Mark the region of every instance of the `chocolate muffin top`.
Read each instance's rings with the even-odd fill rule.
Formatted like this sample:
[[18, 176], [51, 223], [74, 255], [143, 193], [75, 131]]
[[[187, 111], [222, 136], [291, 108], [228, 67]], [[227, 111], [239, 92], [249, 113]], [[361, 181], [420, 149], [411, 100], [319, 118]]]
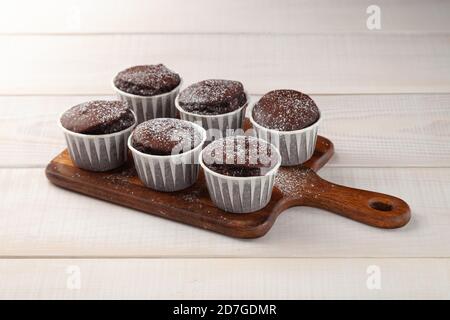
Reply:
[[241, 82], [229, 80], [209, 79], [191, 85], [182, 91], [179, 96], [178, 101], [179, 104], [182, 109], [188, 112], [203, 115], [215, 115], [228, 113], [238, 109], [244, 105], [247, 101], [243, 86]]
[[255, 105], [252, 112], [252, 116], [255, 122], [266, 128], [281, 131], [291, 131], [303, 129], [313, 124], [319, 119], [320, 115], [319, 109], [313, 100], [306, 94], [293, 90], [274, 90], [264, 95]]
[[127, 129], [135, 123], [135, 118], [127, 103], [120, 101], [112, 101], [96, 100], [83, 103], [75, 106], [66, 111], [61, 117], [60, 121], [62, 126], [68, 130], [78, 133], [95, 135], [108, 134], [121, 131]]
[[118, 73], [114, 80], [114, 85], [121, 90], [128, 93], [143, 96], [153, 96], [169, 92], [176, 88], [180, 84], [181, 80], [180, 76], [167, 68], [162, 64], [158, 64], [156, 65], [149, 65], [133, 66]]
[[205, 165], [210, 169], [220, 174], [224, 175], [241, 177], [262, 176], [275, 167], [279, 159], [278, 153], [272, 151], [271, 145], [257, 138], [248, 136], [230, 136], [223, 139], [216, 140], [211, 143], [204, 149], [202, 159]]
[[195, 129], [193, 125], [185, 121], [169, 118], [157, 118], [142, 123], [137, 126], [132, 135], [132, 146], [141, 152], [154, 155], [167, 155], [176, 154], [188, 151], [198, 146], [202, 139], [201, 133]]

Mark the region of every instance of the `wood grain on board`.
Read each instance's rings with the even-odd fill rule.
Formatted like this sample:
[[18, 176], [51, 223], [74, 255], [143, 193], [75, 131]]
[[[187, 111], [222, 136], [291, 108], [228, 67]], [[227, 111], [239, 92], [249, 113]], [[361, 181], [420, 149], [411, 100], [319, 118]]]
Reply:
[[[287, 186], [277, 182], [270, 201], [266, 207], [256, 212], [235, 214], [221, 210], [212, 203], [207, 188], [203, 171], [200, 172], [198, 180], [193, 186], [178, 192], [159, 192], [145, 187], [138, 177], [131, 156], [124, 166], [112, 171], [102, 173], [86, 171], [75, 167], [68, 153], [65, 149], [49, 163], [45, 171], [47, 178], [57, 186], [89, 196], [111, 202], [165, 218], [237, 238], [256, 238], [265, 235], [270, 229], [281, 212], [291, 206], [304, 199], [319, 204], [323, 202], [315, 201], [318, 191], [311, 187], [308, 193], [298, 195], [303, 185], [292, 187], [295, 191], [285, 192]], [[400, 200], [383, 198], [381, 203], [394, 202], [398, 204], [386, 212], [370, 207], [369, 201], [379, 201], [374, 199], [379, 195], [374, 194], [364, 202], [360, 201], [361, 213], [358, 217], [368, 223], [378, 221], [377, 217], [384, 217], [384, 221], [380, 220], [386, 226], [396, 227], [399, 222], [409, 221], [409, 208]], [[309, 184], [308, 177], [319, 179], [312, 169], [318, 170], [330, 159], [334, 152], [332, 143], [326, 138], [318, 137], [315, 151], [312, 157], [305, 165], [287, 168], [280, 168], [277, 177], [281, 176], [304, 175], [304, 183]], [[354, 207], [347, 204], [348, 212]], [[329, 188], [322, 186], [320, 190]], [[342, 210], [342, 206], [335, 208]], [[368, 218], [364, 213], [368, 213]]]
[[112, 171], [102, 173], [86, 171], [75, 167], [66, 149], [51, 161], [46, 168], [46, 176], [55, 185], [72, 191], [165, 218], [237, 238], [256, 238], [264, 236], [272, 227], [279, 215], [288, 208], [296, 206], [307, 206], [323, 209], [371, 226], [388, 229], [401, 228], [409, 222], [411, 215], [409, 206], [402, 199], [381, 193], [342, 186], [322, 179], [315, 172], [327, 163], [334, 152], [333, 143], [326, 138], [318, 136], [314, 153], [310, 159], [302, 165], [286, 167], [281, 167], [278, 171], [271, 199], [267, 206], [255, 212], [236, 214], [220, 210], [211, 201], [202, 170], [197, 181], [193, 186], [178, 192], [159, 192], [145, 187], [139, 179], [131, 159], [122, 167]]

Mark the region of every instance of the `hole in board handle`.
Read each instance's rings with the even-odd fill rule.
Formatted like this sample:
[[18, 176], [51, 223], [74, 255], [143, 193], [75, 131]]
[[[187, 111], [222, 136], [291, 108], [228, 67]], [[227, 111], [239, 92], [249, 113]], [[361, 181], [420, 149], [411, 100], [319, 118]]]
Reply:
[[370, 200], [369, 202], [369, 206], [374, 209], [380, 211], [392, 211], [393, 209], [393, 205], [387, 202], [379, 200]]

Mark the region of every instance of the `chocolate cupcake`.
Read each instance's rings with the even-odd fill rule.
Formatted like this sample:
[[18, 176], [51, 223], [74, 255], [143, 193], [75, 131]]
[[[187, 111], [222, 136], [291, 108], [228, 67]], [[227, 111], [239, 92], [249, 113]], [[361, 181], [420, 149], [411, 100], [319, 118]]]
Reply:
[[126, 103], [119, 101], [107, 101], [97, 100], [80, 104], [75, 106], [63, 113], [61, 117], [61, 125], [68, 130], [77, 133], [93, 135], [109, 134], [121, 131], [127, 129], [135, 123], [133, 112], [131, 111]]
[[272, 145], [261, 139], [247, 136], [231, 136], [222, 139], [216, 140], [209, 144], [202, 152], [200, 156], [200, 164], [204, 171], [208, 189], [211, 199], [216, 206], [226, 211], [237, 213], [253, 212], [261, 209], [267, 205], [270, 200], [276, 174], [281, 163], [281, 157], [277, 149]]
[[161, 118], [144, 122], [136, 127], [132, 137], [132, 144], [135, 149], [143, 153], [157, 155], [169, 155], [189, 151], [196, 147], [201, 141], [202, 136], [201, 132], [194, 127], [191, 123], [185, 121], [181, 121], [177, 119]]
[[196, 83], [188, 87], [181, 92], [178, 98], [178, 104], [184, 111], [201, 115], [217, 115], [231, 112], [243, 106], [247, 101], [242, 83], [237, 81], [225, 80], [217, 80], [211, 79]]
[[266, 140], [274, 145], [278, 148], [282, 158], [282, 166], [298, 165], [308, 160], [314, 152], [320, 120], [320, 112], [314, 101], [306, 94], [293, 90], [274, 90], [264, 95], [251, 109], [249, 118], [255, 131], [256, 136]]
[[274, 90], [264, 95], [255, 105], [252, 111], [254, 121], [265, 128], [280, 131], [291, 131], [300, 130], [309, 126], [316, 122], [320, 118], [320, 113], [318, 108], [314, 101], [307, 95], [294, 90]]
[[128, 146], [132, 152], [137, 172], [139, 177], [147, 187], [160, 191], [164, 191], [169, 192], [184, 189], [192, 185], [197, 180], [199, 167], [197, 160], [206, 137], [205, 129], [195, 124], [183, 120], [168, 118], [160, 118], [147, 121], [137, 126], [128, 140]]
[[163, 94], [171, 91], [180, 85], [181, 80], [180, 76], [170, 70], [162, 64], [156, 65], [145, 65], [130, 67], [118, 73], [114, 80], [114, 85], [121, 91], [132, 94], [142, 96], [153, 96]]
[[234, 131], [242, 128], [242, 121], [245, 114], [245, 108], [248, 102], [248, 98], [241, 82], [228, 80], [209, 79], [193, 84], [182, 91], [176, 98], [175, 103], [182, 119], [201, 124], [207, 130], [208, 138], [208, 142], [225, 136], [229, 133], [234, 133]]
[[215, 172], [223, 175], [240, 177], [263, 176], [274, 167], [277, 161], [273, 159], [275, 157], [270, 147], [266, 142], [262, 142], [254, 137], [244, 136], [236, 136], [218, 140], [209, 145], [207, 152], [203, 153], [203, 161], [207, 167]]
[[182, 81], [179, 75], [161, 64], [155, 65], [143, 65], [131, 67], [118, 73], [113, 80], [113, 86], [120, 99], [128, 102], [133, 108], [138, 119], [138, 123], [151, 119], [163, 117], [175, 117], [176, 111], [174, 104], [174, 100], [179, 91]]
[[75, 106], [63, 113], [60, 119], [59, 124], [64, 132], [70, 156], [77, 167], [92, 171], [107, 171], [121, 166], [127, 159], [127, 151], [126, 142], [136, 123], [136, 120], [133, 112], [124, 101], [108, 101], [98, 100], [84, 103]]

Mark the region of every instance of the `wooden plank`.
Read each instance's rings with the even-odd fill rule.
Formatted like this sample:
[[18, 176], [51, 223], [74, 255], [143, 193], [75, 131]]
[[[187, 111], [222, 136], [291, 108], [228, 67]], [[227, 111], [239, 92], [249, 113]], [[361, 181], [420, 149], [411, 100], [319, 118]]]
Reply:
[[295, 88], [312, 94], [353, 93], [379, 93], [450, 92], [450, 34], [418, 35], [337, 34], [323, 35], [266, 35], [232, 34], [212, 35], [153, 34], [147, 35], [0, 36], [2, 47], [0, 70], [9, 76], [0, 78], [0, 94], [14, 95], [35, 94], [112, 94], [111, 81], [116, 72], [130, 65], [163, 62], [183, 76], [186, 84], [207, 78], [225, 78], [241, 80], [251, 94], [262, 94], [273, 88]]
[[450, 298], [450, 259], [289, 259], [95, 259], [60, 259], [56, 260], [26, 259], [1, 259], [0, 264], [0, 299], [178, 299], [446, 299]]
[[[366, 28], [367, 7], [375, 3], [369, 0], [351, 0], [341, 1], [337, 4], [331, 0], [308, 1], [286, 0], [281, 2], [273, 0], [225, 1], [194, 0], [189, 2], [181, 0], [161, 0], [153, 1], [137, 0], [121, 1], [99, 0], [94, 2], [87, 0], [64, 2], [53, 0], [34, 2], [23, 0], [15, 0], [4, 4], [0, 17], [0, 27], [1, 33], [125, 33], [301, 33], [372, 32]], [[378, 32], [386, 33], [393, 32], [448, 32], [450, 28], [448, 14], [450, 7], [449, 2], [436, 0], [430, 1], [397, 1], [379, 0], [375, 2], [381, 9], [381, 28]]]
[[382, 230], [366, 226], [321, 210], [303, 207], [291, 208], [280, 216], [272, 229], [265, 237], [247, 241], [230, 238], [90, 198], [54, 187], [46, 179], [42, 169], [0, 169], [2, 204], [0, 215], [0, 256], [7, 257], [29, 256], [38, 257], [56, 256], [67, 257], [450, 257], [450, 235], [448, 231], [450, 224], [450, 169], [402, 168], [324, 168], [320, 173], [324, 178], [339, 184], [378, 191], [400, 197], [410, 204], [412, 211], [412, 220], [406, 227], [394, 230]]
[[[321, 134], [331, 139], [335, 143], [336, 154], [328, 166], [367, 166], [371, 167], [388, 166], [400, 167], [417, 166], [450, 166], [450, 146], [448, 142], [450, 134], [450, 94], [423, 95], [314, 95], [313, 97], [321, 109], [324, 117], [320, 131]], [[13, 96], [0, 98], [2, 113], [0, 120], [0, 167], [43, 167], [64, 148], [64, 139], [56, 123], [59, 114], [73, 105], [92, 99], [109, 99], [114, 97], [108, 96]], [[253, 96], [251, 100], [256, 101], [259, 97]]]

